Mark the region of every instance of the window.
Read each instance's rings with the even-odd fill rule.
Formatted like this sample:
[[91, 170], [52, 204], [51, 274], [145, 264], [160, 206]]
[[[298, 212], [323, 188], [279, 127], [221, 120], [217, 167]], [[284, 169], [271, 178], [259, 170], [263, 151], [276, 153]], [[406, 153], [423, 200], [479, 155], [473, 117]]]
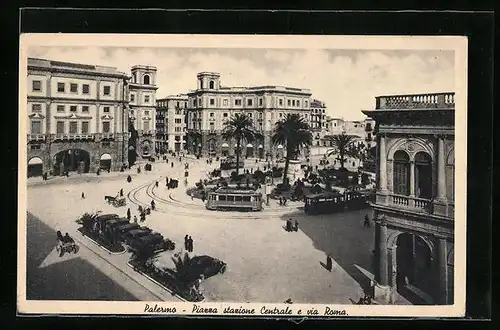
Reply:
[[279, 114], [280, 119], [283, 115], [282, 113], [279, 113]]
[[262, 106], [263, 104], [263, 100], [261, 97], [259, 100], [259, 106]]
[[292, 100], [292, 106], [295, 106], [296, 102], [295, 100]]
[[89, 94], [89, 85], [87, 84], [83, 84], [82, 87], [82, 94]]
[[145, 120], [144, 122], [143, 120], [143, 127], [144, 131], [149, 131], [150, 129], [150, 125], [149, 120]]
[[56, 124], [56, 133], [59, 134], [63, 134], [65, 129], [65, 123], [62, 121], [58, 121]]
[[241, 106], [242, 104], [242, 100], [240, 99], [236, 99], [235, 102], [236, 107], [237, 106]]
[[89, 122], [87, 121], [85, 121], [81, 123], [81, 133], [84, 134], [88, 134], [89, 132]]
[[259, 130], [261, 130], [262, 132], [263, 128], [263, 124], [261, 121], [259, 124]]
[[32, 104], [32, 112], [41, 112], [42, 110], [42, 105], [40, 104]]
[[242, 196], [234, 196], [235, 202], [241, 202], [242, 200]]
[[182, 123], [182, 119], [178, 118], [176, 118], [175, 121], [176, 124], [181, 124]]
[[252, 113], [248, 113], [248, 117], [251, 118], [252, 118]]
[[144, 75], [143, 78], [143, 84], [148, 85], [150, 84], [150, 76], [148, 75]]
[[75, 105], [71, 105], [70, 108], [71, 113], [72, 112], [76, 112], [77, 110], [77, 106]]
[[263, 117], [263, 113], [261, 112], [259, 112], [259, 119], [262, 119]]
[[247, 99], [247, 106], [252, 106], [253, 104], [253, 100], [251, 99]]
[[279, 99], [279, 106], [283, 106], [283, 99]]
[[409, 186], [410, 178], [410, 168], [409, 157], [407, 153], [403, 151], [399, 150], [395, 152], [393, 164], [394, 168], [393, 173], [393, 185], [394, 194], [405, 195], [409, 195], [410, 191], [410, 184]]
[[226, 118], [228, 117], [228, 113], [223, 113], [223, 117]]
[[214, 89], [214, 81], [211, 80], [209, 83], [209, 87], [210, 89]]
[[215, 130], [215, 123], [211, 122], [209, 125], [209, 129], [211, 130]]
[[31, 150], [40, 150], [41, 148], [41, 144], [31, 144], [30, 147]]
[[37, 80], [33, 80], [35, 81], [32, 81], [32, 91], [41, 91], [41, 81]]
[[102, 132], [105, 133], [109, 133], [110, 131], [110, 122], [108, 121], [103, 121], [102, 124]]
[[77, 122], [75, 121], [71, 121], [69, 124], [69, 133], [72, 134], [76, 134], [77, 132]]
[[184, 107], [187, 108], [188, 106], [188, 102], [184, 102]]
[[210, 100], [210, 105], [215, 105], [215, 101], [212, 97]]
[[242, 200], [245, 202], [250, 202], [251, 200], [251, 196], [242, 196]]
[[57, 91], [63, 93], [65, 92], [65, 84], [63, 83], [57, 83]]
[[308, 101], [305, 101], [305, 106], [307, 109], [308, 105]]
[[219, 195], [218, 198], [219, 201], [226, 201], [226, 196], [224, 195]]
[[227, 201], [230, 202], [234, 202], [234, 196], [229, 195], [228, 197], [227, 195]]
[[135, 102], [135, 94], [130, 94], [130, 102]]
[[291, 100], [287, 100], [287, 105], [290, 106], [291, 104]]
[[70, 92], [75, 93], [79, 92], [78, 91], [78, 85], [74, 83], [71, 83], [70, 86]]
[[228, 106], [228, 99], [223, 99], [223, 106]]
[[65, 106], [63, 105], [57, 105], [57, 112], [64, 112], [65, 110]]
[[181, 114], [181, 110], [180, 109], [176, 109], [175, 112], [176, 115], [180, 115]]
[[300, 102], [298, 99], [296, 102], [297, 107], [300, 107]]
[[82, 107], [82, 112], [84, 112], [88, 113], [89, 111], [89, 106], [85, 105], [83, 106]]
[[147, 111], [144, 111], [144, 114], [145, 116], [149, 116], [150, 113], [149, 110], [145, 110]]
[[150, 101], [150, 96], [149, 95], [145, 95], [144, 97], [144, 101], [145, 103], [149, 103]]
[[103, 106], [103, 112], [105, 113], [109, 113], [110, 111], [110, 107], [109, 106], [105, 106], [104, 108]]
[[179, 108], [179, 102], [177, 100], [176, 104], [176, 107]]
[[31, 123], [31, 134], [41, 134], [41, 121], [37, 120], [32, 120]]
[[110, 86], [104, 86], [103, 93], [105, 95], [110, 95]]
[[214, 117], [214, 113], [212, 112], [208, 114], [210, 115], [209, 116], [212, 118]]
[[201, 107], [202, 103], [202, 102], [201, 98], [198, 98], [197, 102], [197, 106], [200, 107]]
[[175, 132], [178, 132], [176, 133], [181, 132], [182, 132], [182, 128], [180, 127], [175, 127]]
[[430, 199], [432, 196], [432, 164], [431, 157], [427, 153], [423, 152], [418, 152], [415, 156], [415, 196], [419, 198]]

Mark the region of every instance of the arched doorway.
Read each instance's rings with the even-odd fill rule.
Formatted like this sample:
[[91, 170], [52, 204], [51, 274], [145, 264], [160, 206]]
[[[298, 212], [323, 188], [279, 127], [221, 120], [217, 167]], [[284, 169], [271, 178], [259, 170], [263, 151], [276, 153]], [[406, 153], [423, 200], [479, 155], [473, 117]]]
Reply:
[[106, 170], [110, 170], [111, 168], [112, 162], [112, 158], [110, 154], [104, 153], [106, 154], [101, 155], [100, 160], [100, 168]]
[[405, 151], [399, 150], [394, 153], [393, 162], [393, 190], [394, 194], [408, 196], [410, 193], [410, 168], [409, 155]]
[[30, 177], [42, 176], [43, 174], [43, 161], [41, 158], [37, 157], [33, 157], [28, 161], [27, 176]]
[[151, 156], [151, 145], [150, 141], [143, 141], [141, 146], [142, 156], [144, 158], [150, 158]]
[[263, 159], [264, 157], [264, 149], [262, 144], [261, 143], [258, 147], [259, 157], [259, 159]]
[[229, 144], [227, 143], [223, 143], [221, 146], [221, 152], [222, 156], [227, 157], [229, 154]]
[[64, 175], [65, 171], [69, 172], [76, 171], [79, 173], [88, 173], [90, 166], [90, 156], [88, 152], [84, 150], [80, 149], [69, 149], [57, 153], [54, 157], [54, 163], [53, 161], [54, 170], [54, 174]]
[[416, 197], [427, 199], [432, 199], [432, 162], [431, 157], [427, 153], [423, 152], [418, 152], [415, 156], [415, 193]]
[[397, 244], [396, 257], [397, 268], [396, 279], [396, 287], [399, 294], [410, 299], [416, 303], [429, 303], [428, 299], [433, 297], [437, 275], [433, 273], [433, 260], [431, 247], [423, 238], [418, 235], [407, 233], [403, 233], [398, 236], [396, 243]]
[[246, 150], [246, 155], [247, 159], [249, 157], [253, 157], [254, 155], [254, 150], [253, 145], [249, 143], [248, 145], [247, 143]]

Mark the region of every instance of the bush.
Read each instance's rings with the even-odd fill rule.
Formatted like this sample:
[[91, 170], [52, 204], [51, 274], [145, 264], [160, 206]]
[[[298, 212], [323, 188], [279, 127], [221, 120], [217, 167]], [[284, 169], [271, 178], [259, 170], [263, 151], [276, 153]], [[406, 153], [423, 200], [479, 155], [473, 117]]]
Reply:
[[253, 173], [253, 178], [259, 182], [261, 183], [265, 182], [266, 174], [263, 172], [259, 170], [258, 170]]
[[213, 177], [220, 177], [221, 175], [221, 170], [219, 169], [215, 169], [209, 174]]
[[314, 185], [311, 189], [311, 191], [313, 194], [317, 194], [322, 192], [323, 191], [322, 187], [318, 184]]

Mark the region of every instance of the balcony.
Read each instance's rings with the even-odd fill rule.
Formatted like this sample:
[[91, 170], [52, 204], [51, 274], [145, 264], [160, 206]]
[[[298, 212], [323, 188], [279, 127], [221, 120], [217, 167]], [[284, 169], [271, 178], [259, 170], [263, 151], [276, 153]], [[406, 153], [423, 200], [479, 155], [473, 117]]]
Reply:
[[429, 109], [427, 108], [436, 109], [450, 109], [455, 107], [455, 93], [451, 92], [449, 93], [438, 93], [422, 94], [402, 95], [384, 96], [376, 97], [376, 109]]
[[94, 134], [88, 134], [68, 133], [58, 133], [56, 134], [52, 134], [54, 142], [55, 141], [66, 141], [85, 140], [93, 140], [94, 138]]
[[27, 137], [29, 142], [44, 142], [46, 139], [45, 135], [43, 134], [28, 134]]
[[111, 140], [115, 138], [114, 133], [103, 133], [101, 136], [101, 140]]

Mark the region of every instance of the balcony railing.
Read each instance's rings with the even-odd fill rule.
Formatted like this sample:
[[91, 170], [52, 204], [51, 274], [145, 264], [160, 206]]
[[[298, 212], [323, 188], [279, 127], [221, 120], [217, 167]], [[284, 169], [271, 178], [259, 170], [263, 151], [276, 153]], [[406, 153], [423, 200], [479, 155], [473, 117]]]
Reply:
[[391, 194], [389, 197], [389, 203], [402, 207], [405, 207], [417, 209], [430, 213], [431, 212], [432, 202], [428, 199], [424, 199], [420, 198], [401, 195]]
[[46, 138], [44, 134], [28, 134], [28, 141], [45, 141]]
[[115, 138], [114, 133], [104, 133], [101, 135], [101, 139], [104, 140], [110, 140]]
[[425, 109], [429, 108], [440, 109], [449, 109], [455, 107], [455, 93], [451, 92], [452, 93], [438, 93], [424, 94], [402, 95], [384, 96], [376, 97], [376, 109]]
[[52, 134], [53, 140], [56, 141], [61, 141], [80, 140], [92, 140], [96, 137], [95, 136], [94, 134], [90, 134], [70, 133], [59, 133], [55, 134]]

